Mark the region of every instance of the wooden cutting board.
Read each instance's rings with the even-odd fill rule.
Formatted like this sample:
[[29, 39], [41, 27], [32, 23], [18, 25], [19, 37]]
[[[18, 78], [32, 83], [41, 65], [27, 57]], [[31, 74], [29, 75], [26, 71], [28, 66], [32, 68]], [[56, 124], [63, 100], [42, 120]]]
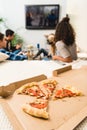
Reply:
[[6, 99], [5, 99], [8, 104], [10, 108], [13, 112], [15, 115], [17, 119], [20, 123], [24, 130], [73, 130], [73, 129], [87, 114], [87, 66], [86, 66], [79, 69], [71, 69], [62, 73], [58, 74], [56, 77], [54, 76], [51, 77], [51, 79], [56, 79], [58, 82], [59, 86], [65, 87], [63, 86], [69, 85], [77, 88], [81, 90], [84, 95], [85, 96], [78, 97], [74, 97], [61, 99], [55, 100], [57, 101], [50, 100], [49, 105], [48, 111], [50, 116], [49, 120], [45, 120], [33, 117], [27, 114], [22, 111], [21, 107], [23, 103], [32, 101], [35, 98], [24, 95], [18, 95], [14, 94], [13, 96]]

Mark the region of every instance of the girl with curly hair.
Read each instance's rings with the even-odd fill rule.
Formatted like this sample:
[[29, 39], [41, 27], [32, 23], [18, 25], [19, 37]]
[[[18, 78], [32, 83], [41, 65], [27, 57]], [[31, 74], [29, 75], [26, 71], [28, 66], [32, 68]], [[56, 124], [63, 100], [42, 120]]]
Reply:
[[70, 20], [68, 16], [65, 17], [60, 21], [56, 27], [55, 36], [55, 40], [56, 52], [54, 56], [52, 58], [53, 60], [57, 60], [65, 62], [72, 62], [72, 61], [77, 59], [77, 54], [75, 40], [75, 34], [74, 30], [72, 26], [69, 22]]

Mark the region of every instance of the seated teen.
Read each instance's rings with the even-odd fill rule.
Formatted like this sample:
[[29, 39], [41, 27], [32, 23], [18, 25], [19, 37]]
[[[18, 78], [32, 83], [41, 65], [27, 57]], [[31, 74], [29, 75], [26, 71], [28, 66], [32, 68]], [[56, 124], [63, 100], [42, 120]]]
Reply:
[[55, 35], [55, 40], [56, 52], [54, 56], [52, 58], [53, 60], [57, 60], [65, 62], [72, 62], [72, 61], [77, 59], [77, 54], [75, 40], [75, 33], [73, 28], [69, 22], [69, 20], [70, 20], [68, 16], [67, 16], [63, 18], [58, 24], [56, 28]]
[[12, 46], [12, 41], [14, 38], [14, 31], [10, 29], [7, 29], [5, 32], [5, 33], [6, 47], [4, 49], [10, 52], [12, 52], [16, 54], [20, 52], [21, 52], [22, 48], [22, 43], [19, 42], [21, 41], [17, 41], [18, 43], [17, 42], [15, 46]]
[[12, 51], [13, 47], [12, 49], [12, 43], [11, 43], [14, 38], [14, 31], [10, 29], [8, 29], [5, 31], [5, 35], [6, 45], [5, 50], [10, 51]]
[[7, 47], [6, 46], [6, 41], [4, 37], [4, 34], [0, 33], [0, 49]]
[[4, 37], [4, 34], [0, 33], [0, 52], [5, 53], [8, 55], [9, 55], [9, 60], [23, 60], [28, 59], [28, 58], [27, 54], [23, 55], [25, 54], [20, 55], [22, 54], [16, 54], [12, 52], [8, 51], [5, 49], [4, 49], [6, 45], [6, 41]]
[[54, 38], [54, 34], [50, 33], [52, 34], [46, 35], [44, 36], [47, 38], [47, 42], [49, 46], [50, 44], [50, 49], [49, 53], [46, 49], [43, 48], [39, 49], [39, 50], [35, 56], [32, 58], [35, 59], [40, 55], [43, 54], [44, 55], [43, 60], [45, 56], [46, 57], [49, 59], [51, 59], [53, 57], [51, 56], [55, 54], [55, 49]]

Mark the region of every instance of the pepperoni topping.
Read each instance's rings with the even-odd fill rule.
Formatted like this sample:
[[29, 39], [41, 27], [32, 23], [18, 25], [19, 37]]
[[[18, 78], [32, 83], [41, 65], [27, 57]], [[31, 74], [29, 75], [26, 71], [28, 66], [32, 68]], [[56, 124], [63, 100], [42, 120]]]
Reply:
[[46, 90], [52, 94], [55, 88], [55, 85], [51, 83], [47, 83], [49, 84], [45, 84], [43, 85]]
[[77, 95], [71, 91], [67, 89], [63, 89], [63, 94], [66, 98], [66, 96], [70, 97], [75, 96]]
[[43, 109], [47, 107], [47, 103], [42, 103], [38, 102], [40, 103], [30, 103], [31, 106], [39, 109]]
[[26, 88], [23, 92], [23, 93], [31, 95], [31, 96], [44, 97], [46, 95], [39, 89], [40, 88], [36, 86], [34, 87]]
[[67, 89], [62, 88], [61, 90], [57, 90], [55, 96], [56, 98], [60, 98], [69, 97], [76, 96], [76, 94], [71, 91]]

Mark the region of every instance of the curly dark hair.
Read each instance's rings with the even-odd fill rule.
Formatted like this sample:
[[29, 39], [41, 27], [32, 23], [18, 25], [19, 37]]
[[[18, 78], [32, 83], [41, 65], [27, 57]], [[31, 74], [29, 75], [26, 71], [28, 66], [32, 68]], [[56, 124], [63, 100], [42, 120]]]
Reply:
[[75, 44], [75, 33], [73, 28], [71, 24], [69, 23], [70, 19], [67, 15], [66, 17], [65, 17], [57, 24], [55, 34], [55, 42], [62, 40], [67, 46], [69, 46], [73, 44], [74, 42]]

